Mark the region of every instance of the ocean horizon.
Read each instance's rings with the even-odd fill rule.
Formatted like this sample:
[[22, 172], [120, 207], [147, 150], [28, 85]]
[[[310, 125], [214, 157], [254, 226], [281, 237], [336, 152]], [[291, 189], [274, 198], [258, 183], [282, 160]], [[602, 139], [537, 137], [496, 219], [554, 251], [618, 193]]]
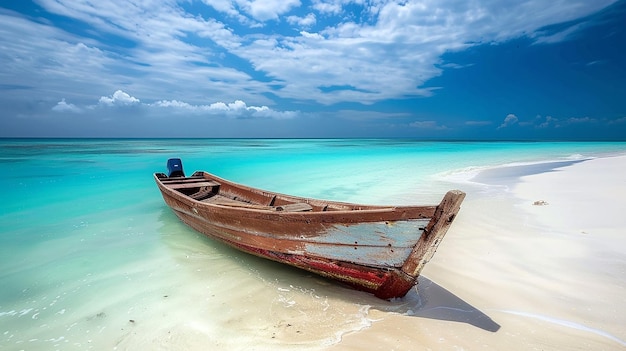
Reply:
[[[0, 138], [0, 164], [4, 170], [0, 219], [0, 349], [63, 350], [106, 349], [134, 345], [135, 335], [149, 333], [162, 345], [171, 331], [184, 341], [182, 324], [206, 336], [206, 347], [225, 349], [287, 349], [295, 346], [312, 349], [335, 344], [344, 334], [369, 327], [368, 310], [374, 307], [396, 313], [412, 313], [420, 304], [418, 292], [386, 305], [365, 293], [353, 291], [312, 274], [243, 254], [202, 236], [181, 223], [164, 203], [151, 175], [165, 170], [167, 158], [180, 157], [187, 175], [200, 169], [231, 180], [263, 189], [300, 196], [372, 204], [437, 204], [448, 189], [461, 189], [471, 198], [496, 196], [515, 180], [502, 169], [521, 166], [525, 171], [516, 175], [549, 172], [555, 163], [563, 165], [592, 159], [626, 154], [626, 142], [454, 141], [428, 141], [409, 139], [174, 139]], [[306, 331], [315, 326], [316, 333]]]

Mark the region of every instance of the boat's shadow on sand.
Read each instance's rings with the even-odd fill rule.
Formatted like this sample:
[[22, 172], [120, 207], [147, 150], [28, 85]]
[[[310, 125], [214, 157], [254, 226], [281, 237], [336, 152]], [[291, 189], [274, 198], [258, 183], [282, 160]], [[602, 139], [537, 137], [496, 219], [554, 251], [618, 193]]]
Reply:
[[404, 298], [392, 303], [395, 306], [394, 311], [421, 318], [423, 318], [466, 323], [487, 331], [496, 332], [500, 329], [500, 325], [493, 320], [487, 315], [444, 288], [423, 276], [419, 276], [418, 291], [412, 290]]

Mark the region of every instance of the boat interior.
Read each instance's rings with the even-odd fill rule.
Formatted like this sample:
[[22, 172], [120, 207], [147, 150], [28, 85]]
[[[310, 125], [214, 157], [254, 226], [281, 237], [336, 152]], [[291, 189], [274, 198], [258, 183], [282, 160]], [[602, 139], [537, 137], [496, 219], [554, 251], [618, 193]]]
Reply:
[[199, 171], [189, 177], [179, 176], [173, 176], [169, 177], [162, 173], [156, 174], [162, 184], [187, 196], [197, 201], [216, 205], [272, 211], [307, 212], [359, 210], [375, 208], [381, 208], [376, 206], [367, 206], [302, 198], [269, 192], [229, 182], [223, 180], [219, 181], [213, 178], [207, 173]]

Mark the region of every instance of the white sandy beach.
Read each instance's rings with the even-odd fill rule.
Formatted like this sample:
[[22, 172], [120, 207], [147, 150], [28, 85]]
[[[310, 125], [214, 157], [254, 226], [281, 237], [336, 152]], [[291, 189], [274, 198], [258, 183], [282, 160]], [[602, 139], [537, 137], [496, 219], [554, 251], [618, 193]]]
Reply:
[[[167, 289], [151, 297], [162, 301], [163, 308], [156, 308], [158, 301], [144, 302], [150, 309], [129, 311], [126, 318], [135, 320], [120, 331], [112, 330], [105, 343], [119, 350], [141, 349], [188, 350], [205, 349], [310, 350], [618, 350], [626, 348], [626, 237], [626, 217], [619, 214], [626, 206], [626, 183], [622, 175], [626, 165], [626, 156], [596, 159], [583, 162], [544, 165], [544, 173], [519, 177], [519, 173], [528, 174], [528, 168], [512, 167], [482, 174], [481, 181], [499, 184], [497, 190], [468, 185], [468, 196], [456, 221], [434, 257], [424, 270], [418, 286], [419, 294], [413, 289], [405, 298], [389, 302], [341, 286], [264, 260], [242, 255], [240, 260], [215, 260], [212, 254], [187, 257], [197, 264], [198, 277], [193, 280], [182, 277], [177, 287], [170, 276]], [[229, 272], [218, 276], [206, 275], [207, 271]], [[536, 201], [544, 201], [547, 205], [532, 205]], [[185, 253], [190, 249], [177, 241]], [[223, 247], [214, 248], [216, 257]]]
[[[345, 336], [331, 350], [477, 350], [626, 350], [626, 217], [623, 212], [626, 208], [626, 156], [590, 160], [538, 174], [525, 176], [496, 193], [470, 192], [455, 223], [432, 260], [426, 267], [419, 285], [421, 305], [413, 314], [393, 314], [373, 308], [368, 317], [373, 320], [371, 327]], [[545, 205], [534, 205], [534, 201], [544, 201]], [[510, 173], [508, 181], [514, 180], [514, 174]]]

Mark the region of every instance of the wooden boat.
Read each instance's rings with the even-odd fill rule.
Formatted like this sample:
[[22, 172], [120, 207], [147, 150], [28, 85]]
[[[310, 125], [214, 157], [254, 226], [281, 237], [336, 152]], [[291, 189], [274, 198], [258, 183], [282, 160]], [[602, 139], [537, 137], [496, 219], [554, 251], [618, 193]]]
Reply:
[[254, 188], [232, 182], [202, 171], [195, 172], [191, 177], [185, 177], [180, 159], [170, 159], [168, 163], [169, 176], [162, 173], [155, 173], [154, 178], [166, 203], [182, 221], [201, 233], [248, 253], [287, 264], [346, 283], [354, 288], [370, 292], [379, 298], [386, 299], [404, 296], [417, 282], [418, 275], [433, 255], [456, 215], [465, 196], [463, 192], [456, 190], [449, 191], [438, 205], [426, 206], [374, 206], [313, 199], [286, 195]]

